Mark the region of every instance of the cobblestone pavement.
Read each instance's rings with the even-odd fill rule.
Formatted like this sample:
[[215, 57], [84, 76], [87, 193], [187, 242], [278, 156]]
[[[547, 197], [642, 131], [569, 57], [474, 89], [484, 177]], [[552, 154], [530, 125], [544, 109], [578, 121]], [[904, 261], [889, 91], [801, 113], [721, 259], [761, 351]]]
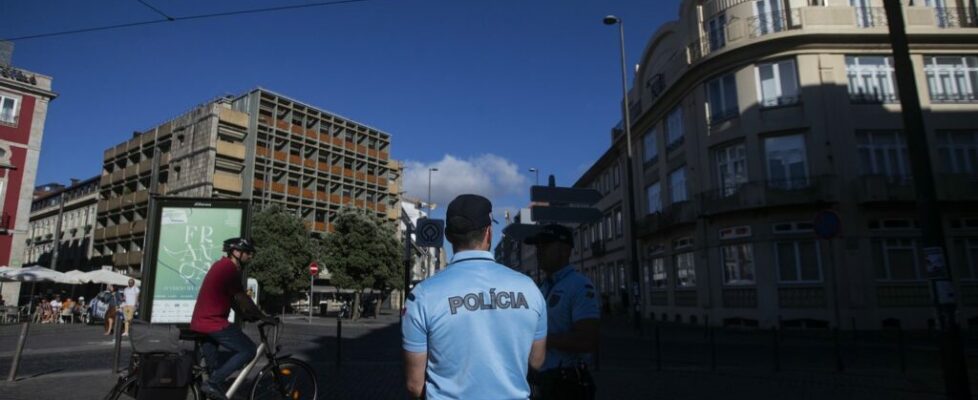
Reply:
[[[663, 345], [663, 370], [656, 371], [653, 336], [640, 337], [623, 323], [608, 320], [603, 327], [600, 364], [594, 373], [600, 399], [707, 399], [722, 396], [727, 399], [787, 398], [798, 399], [944, 399], [940, 373], [935, 369], [927, 341], [908, 340], [910, 364], [906, 373], [901, 373], [891, 345], [876, 338], [866, 338], [868, 347], [851, 342], [844, 358], [846, 370], [842, 374], [834, 370], [834, 353], [822, 337], [782, 337], [786, 347], [781, 355], [781, 371], [774, 373], [773, 340], [757, 333], [723, 332], [714, 337], [718, 350], [715, 371], [712, 366], [709, 336], [701, 329], [678, 327], [660, 332]], [[316, 318], [311, 323], [300, 317], [289, 317], [281, 342], [283, 350], [311, 363], [319, 375], [322, 399], [404, 399], [400, 354], [400, 339], [396, 315], [383, 315], [379, 318], [343, 323], [341, 350], [337, 351], [335, 319]], [[100, 327], [63, 326], [33, 326], [17, 381], [0, 383], [0, 399], [101, 399], [116, 379], [109, 371], [112, 361], [112, 341], [101, 335]], [[6, 377], [18, 332], [17, 326], [0, 326], [0, 377]], [[972, 357], [971, 381], [978, 394], [978, 374]], [[341, 366], [336, 366], [337, 352], [342, 356]]]

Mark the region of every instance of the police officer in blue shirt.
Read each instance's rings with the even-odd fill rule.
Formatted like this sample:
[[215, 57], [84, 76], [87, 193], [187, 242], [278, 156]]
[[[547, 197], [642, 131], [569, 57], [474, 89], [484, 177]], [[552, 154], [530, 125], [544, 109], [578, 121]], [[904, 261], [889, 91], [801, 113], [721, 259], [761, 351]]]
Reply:
[[418, 284], [407, 297], [402, 325], [407, 390], [413, 398], [446, 399], [529, 399], [530, 392], [527, 380], [528, 367], [541, 368], [546, 350], [547, 311], [543, 296], [530, 278], [497, 263], [489, 251], [492, 235], [491, 203], [484, 197], [467, 194], [455, 198], [447, 207], [446, 236], [453, 248], [454, 256], [446, 269]]
[[569, 262], [573, 244], [573, 235], [570, 228], [554, 224], [542, 227], [541, 232], [523, 241], [527, 244], [535, 245], [538, 267], [546, 272], [547, 277], [540, 286], [548, 305], [548, 332], [546, 360], [539, 374], [533, 374], [535, 399], [559, 399], [563, 400], [594, 399], [595, 387], [589, 372], [591, 354], [597, 351], [599, 340], [599, 306], [592, 281], [577, 271]]

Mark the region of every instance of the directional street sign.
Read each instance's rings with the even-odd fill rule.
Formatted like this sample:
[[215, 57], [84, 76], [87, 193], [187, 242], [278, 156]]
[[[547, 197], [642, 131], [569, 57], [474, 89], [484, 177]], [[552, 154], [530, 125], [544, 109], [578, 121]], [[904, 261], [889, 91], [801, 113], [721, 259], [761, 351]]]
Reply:
[[601, 219], [602, 215], [601, 210], [589, 207], [600, 201], [602, 197], [601, 193], [593, 189], [573, 188], [549, 186], [531, 186], [531, 201], [537, 204], [530, 208], [532, 221], [539, 223], [590, 223]]
[[444, 236], [444, 229], [445, 221], [440, 219], [434, 219], [425, 218], [417, 220], [416, 243], [419, 247], [435, 247], [440, 248], [443, 246]]
[[570, 204], [578, 204], [590, 206], [601, 200], [602, 196], [600, 192], [593, 189], [541, 186], [531, 186], [531, 201], [536, 202], [540, 202]]
[[569, 223], [588, 223], [600, 220], [602, 216], [601, 211], [595, 208], [585, 207], [565, 207], [543, 206], [533, 206], [531, 209], [531, 219], [536, 222]]

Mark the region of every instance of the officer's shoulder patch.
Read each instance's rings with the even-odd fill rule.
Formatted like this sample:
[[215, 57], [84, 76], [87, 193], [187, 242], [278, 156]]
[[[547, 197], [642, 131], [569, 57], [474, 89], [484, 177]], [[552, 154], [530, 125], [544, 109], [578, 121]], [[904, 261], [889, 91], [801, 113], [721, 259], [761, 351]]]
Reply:
[[415, 299], [415, 297], [413, 293], [408, 293], [407, 296], [406, 295], [408, 301], [414, 301]]

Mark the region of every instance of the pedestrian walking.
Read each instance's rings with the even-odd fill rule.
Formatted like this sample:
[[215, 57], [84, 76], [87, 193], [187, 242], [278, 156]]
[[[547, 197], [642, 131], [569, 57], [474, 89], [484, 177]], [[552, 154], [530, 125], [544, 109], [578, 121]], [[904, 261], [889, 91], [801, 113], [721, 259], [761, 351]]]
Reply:
[[557, 399], [565, 400], [594, 399], [595, 387], [590, 372], [591, 355], [598, 350], [600, 309], [593, 284], [586, 276], [578, 272], [569, 262], [574, 243], [572, 231], [563, 225], [552, 224], [543, 227], [541, 231], [523, 242], [535, 246], [538, 267], [544, 270], [547, 276], [540, 286], [547, 303], [548, 329], [546, 360], [539, 373], [530, 374], [534, 389], [534, 398], [544, 400]]
[[139, 288], [135, 286], [135, 279], [129, 279], [128, 283], [128, 287], [123, 290], [124, 299], [122, 304], [122, 308], [124, 319], [124, 328], [122, 336], [129, 336], [129, 328], [135, 313], [136, 308], [138, 304], [138, 300], [140, 292]]
[[447, 208], [446, 235], [454, 250], [454, 256], [445, 270], [419, 283], [407, 296], [402, 325], [407, 390], [413, 398], [442, 399], [528, 399], [530, 392], [526, 377], [529, 367], [538, 368], [543, 364], [547, 331], [547, 312], [543, 296], [530, 278], [496, 262], [489, 250], [492, 237], [492, 207], [490, 201], [482, 196], [465, 194], [454, 199]]

